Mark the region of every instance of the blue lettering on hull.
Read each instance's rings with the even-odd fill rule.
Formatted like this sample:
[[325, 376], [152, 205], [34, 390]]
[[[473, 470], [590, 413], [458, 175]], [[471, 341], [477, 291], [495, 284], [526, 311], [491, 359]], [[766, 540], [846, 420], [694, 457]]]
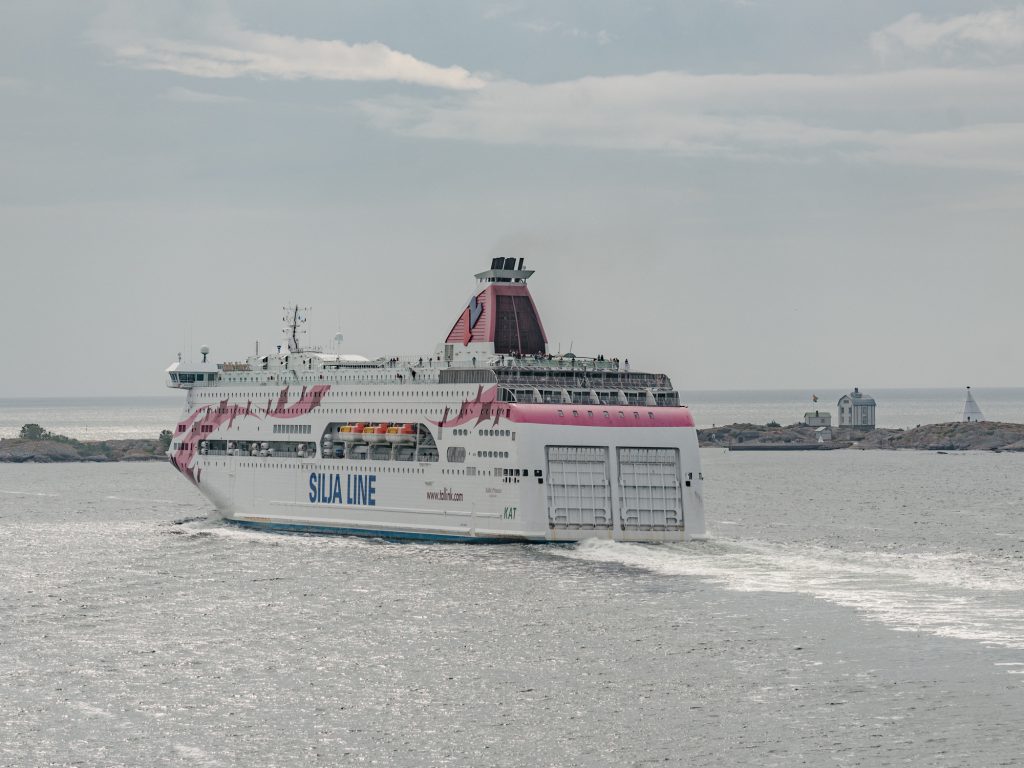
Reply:
[[372, 474], [348, 474], [344, 476], [338, 473], [311, 473], [309, 477], [309, 502], [317, 504], [346, 504], [356, 506], [375, 506], [376, 476]]

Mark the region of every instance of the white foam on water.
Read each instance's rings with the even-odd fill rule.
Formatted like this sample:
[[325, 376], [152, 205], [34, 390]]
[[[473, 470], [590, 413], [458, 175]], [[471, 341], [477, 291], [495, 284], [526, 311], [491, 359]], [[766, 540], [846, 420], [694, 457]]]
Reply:
[[134, 502], [149, 504], [166, 504], [183, 505], [180, 500], [148, 498], [126, 497], [111, 495], [103, 497], [107, 500]]
[[179, 744], [175, 744], [173, 747], [175, 753], [183, 759], [191, 763], [195, 764], [211, 766], [219, 766], [225, 763], [213, 757], [201, 748], [189, 745]]
[[12, 490], [0, 490], [0, 493], [10, 495], [20, 495], [42, 497], [59, 497], [60, 494], [53, 493]]
[[1024, 601], [1024, 563], [998, 565], [973, 561], [970, 555], [955, 553], [896, 554], [877, 552], [846, 552], [807, 545], [787, 545], [752, 541], [672, 545], [651, 545], [591, 540], [555, 553], [560, 556], [594, 562], [616, 563], [661, 574], [699, 577], [737, 591], [805, 594], [850, 608], [900, 631], [917, 631], [1024, 650], [1024, 612], [1019, 607]]
[[113, 714], [106, 710], [89, 704], [84, 702], [73, 702], [71, 706], [88, 716], [106, 718], [114, 718]]
[[294, 547], [328, 548], [349, 547], [370, 547], [379, 545], [379, 540], [363, 537], [326, 535], [322, 534], [307, 534], [300, 532], [286, 532], [253, 528], [232, 524], [216, 517], [187, 520], [179, 526], [189, 536], [210, 536], [227, 541], [263, 544], [273, 546], [284, 545]]

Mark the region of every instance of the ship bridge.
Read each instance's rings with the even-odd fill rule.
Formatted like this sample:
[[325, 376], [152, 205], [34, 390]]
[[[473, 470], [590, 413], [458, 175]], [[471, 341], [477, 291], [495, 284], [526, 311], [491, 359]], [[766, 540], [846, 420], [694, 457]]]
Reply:
[[178, 361], [170, 365], [165, 371], [167, 375], [166, 383], [167, 387], [189, 389], [196, 385], [211, 385], [218, 377], [220, 366], [214, 363], [208, 363], [206, 359], [209, 351], [205, 345], [202, 349], [203, 361], [199, 363], [183, 362], [180, 355]]

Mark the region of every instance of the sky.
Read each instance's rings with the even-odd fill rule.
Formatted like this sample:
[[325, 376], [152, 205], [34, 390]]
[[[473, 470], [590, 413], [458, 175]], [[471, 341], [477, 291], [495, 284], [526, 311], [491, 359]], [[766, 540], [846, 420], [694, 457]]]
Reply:
[[795, 0], [376, 2], [321, 0], [214, 2], [6, 0], [0, 7], [0, 327], [4, 351], [0, 397], [163, 394], [165, 366], [207, 344], [216, 360], [236, 360], [280, 342], [283, 304], [310, 306], [309, 342], [326, 345], [341, 331], [344, 351], [370, 356], [426, 353], [443, 339], [493, 256], [521, 256], [536, 273], [530, 284], [553, 349], [631, 359], [633, 368], [667, 372], [679, 389], [1013, 386], [1024, 380], [1021, 291], [1024, 269], [1024, 5], [940, 0]]

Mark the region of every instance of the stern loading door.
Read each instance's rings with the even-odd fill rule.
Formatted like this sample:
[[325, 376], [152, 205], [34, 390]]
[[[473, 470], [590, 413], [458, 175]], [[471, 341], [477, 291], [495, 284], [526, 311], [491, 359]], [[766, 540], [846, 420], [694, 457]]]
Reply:
[[620, 512], [623, 530], [683, 530], [683, 518], [678, 448], [618, 448], [618, 457], [620, 497]]
[[610, 482], [608, 463], [608, 449], [603, 447], [563, 446], [547, 446], [547, 475], [546, 479], [549, 523], [553, 528], [572, 529], [610, 529], [612, 525]]

